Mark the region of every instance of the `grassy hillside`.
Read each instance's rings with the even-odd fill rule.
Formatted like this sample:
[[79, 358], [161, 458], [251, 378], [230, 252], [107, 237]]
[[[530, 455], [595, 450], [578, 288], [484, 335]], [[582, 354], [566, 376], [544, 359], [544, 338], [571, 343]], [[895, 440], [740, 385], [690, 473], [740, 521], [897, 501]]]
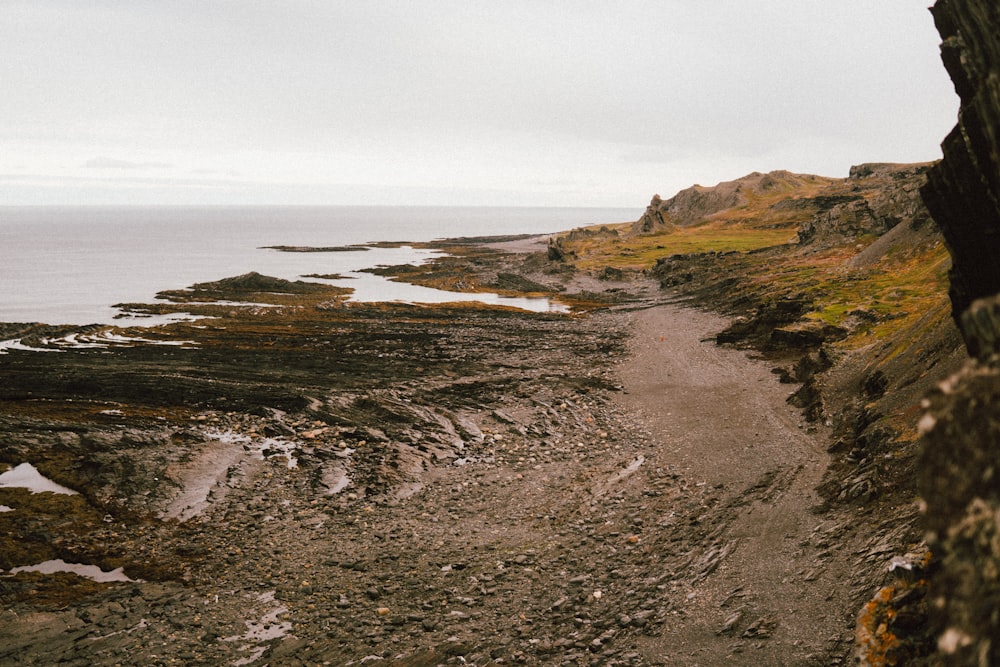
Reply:
[[[917, 508], [919, 422], [929, 392], [959, 370], [967, 355], [952, 318], [948, 294], [950, 255], [918, 192], [930, 165], [871, 165], [855, 167], [847, 179], [823, 179], [780, 172], [756, 174], [711, 188], [693, 187], [664, 202], [655, 196], [643, 217], [634, 224], [574, 230], [550, 242], [549, 256], [577, 270], [608, 277], [608, 268], [653, 276], [678, 298], [732, 315], [732, 325], [718, 335], [719, 342], [747, 347], [772, 359], [783, 381], [798, 385], [789, 398], [817, 428], [828, 428], [831, 459], [819, 490], [830, 516], [841, 515], [895, 553], [915, 554], [917, 572], [929, 566], [930, 558]], [[892, 575], [881, 568], [859, 567], [854, 584], [859, 593], [857, 633], [867, 650], [868, 664], [903, 664], [931, 653], [935, 637], [927, 628], [927, 578]]]
[[782, 173], [755, 174], [710, 188], [695, 186], [664, 202], [657, 197], [637, 223], [572, 230], [553, 240], [548, 254], [574, 269], [600, 276], [610, 269], [652, 276], [677, 297], [730, 314], [734, 323], [718, 336], [721, 342], [753, 348], [773, 359], [778, 373], [790, 383], [803, 383], [790, 400], [803, 408], [808, 418], [831, 429], [833, 461], [823, 490], [829, 502], [904, 504], [914, 496], [912, 467], [922, 395], [956, 369], [964, 356], [947, 297], [949, 256], [941, 236], [922, 205], [918, 190], [930, 165], [867, 165], [856, 166], [845, 180]]
[[[945, 305], [949, 257], [944, 244], [919, 201], [918, 189], [928, 165], [867, 165], [845, 180], [772, 172], [766, 188], [759, 187], [762, 175], [756, 174], [715, 187], [739, 190], [742, 199], [737, 205], [697, 216], [697, 203], [672, 214], [682, 193], [661, 205], [663, 222], [644, 232], [642, 223], [576, 229], [559, 237], [553, 244], [577, 270], [598, 271], [606, 267], [655, 275], [667, 286], [731, 309], [746, 301], [794, 299], [808, 306], [800, 315], [799, 325], [808, 327], [815, 323], [844, 329], [845, 338], [837, 346], [851, 349], [888, 339]], [[695, 186], [701, 194], [712, 190]], [[686, 221], [674, 225], [673, 217]]]

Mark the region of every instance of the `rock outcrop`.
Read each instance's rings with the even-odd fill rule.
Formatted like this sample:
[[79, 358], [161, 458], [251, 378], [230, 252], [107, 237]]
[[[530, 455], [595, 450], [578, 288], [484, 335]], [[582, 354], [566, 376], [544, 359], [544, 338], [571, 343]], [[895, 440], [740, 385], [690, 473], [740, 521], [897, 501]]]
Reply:
[[670, 228], [667, 222], [663, 208], [664, 202], [659, 194], [655, 194], [643, 215], [633, 226], [633, 232], [646, 233]]
[[1000, 262], [996, 261], [1000, 248], [1000, 87], [1000, 40], [996, 29], [1000, 26], [1000, 6], [987, 0], [939, 0], [932, 11], [943, 40], [942, 59], [954, 83], [961, 102], [958, 123], [942, 144], [944, 160], [931, 170], [923, 194], [926, 204], [941, 228], [952, 255], [951, 292], [954, 317], [959, 318], [975, 299], [1000, 292]]
[[867, 234], [880, 237], [905, 219], [912, 228], [919, 228], [928, 221], [928, 213], [917, 193], [925, 178], [931, 163], [908, 164], [867, 163], [851, 167], [847, 182], [851, 189], [851, 194], [817, 197], [806, 200], [787, 200], [778, 204], [786, 206], [799, 202], [804, 206], [811, 205], [817, 209], [814, 215], [802, 223], [798, 234], [800, 243], [819, 244], [839, 243], [846, 239], [857, 238]]
[[939, 651], [950, 665], [994, 665], [1000, 662], [1000, 491], [997, 477], [1000, 472], [1000, 416], [996, 408], [1000, 401], [1000, 367], [995, 363], [971, 364], [930, 398], [931, 409], [922, 423], [925, 433], [921, 459], [919, 485], [927, 507], [926, 518], [932, 539], [929, 546], [938, 559], [939, 570], [931, 580], [931, 593], [939, 613], [935, 625]]
[[992, 0], [938, 0], [932, 11], [943, 42], [941, 55], [962, 101], [958, 124], [942, 143], [944, 160], [931, 170], [922, 196], [941, 229], [953, 259], [950, 291], [952, 311], [974, 360], [928, 400], [929, 411], [921, 423], [924, 434], [919, 485], [925, 503], [931, 550], [938, 560], [939, 570], [931, 579], [931, 595], [938, 613], [936, 624], [938, 658], [946, 665], [1000, 665], [1000, 448], [1000, 359], [996, 343], [1000, 338], [1000, 261], [1000, 109], [1000, 7]]
[[701, 222], [711, 215], [746, 204], [754, 195], [765, 195], [790, 190], [808, 181], [815, 181], [820, 177], [795, 174], [782, 170], [767, 173], [753, 172], [739, 179], [723, 182], [711, 187], [695, 185], [680, 191], [670, 199], [664, 200], [657, 194], [652, 199], [644, 214], [633, 226], [633, 232], [646, 233], [665, 229], [672, 225], [685, 226]]

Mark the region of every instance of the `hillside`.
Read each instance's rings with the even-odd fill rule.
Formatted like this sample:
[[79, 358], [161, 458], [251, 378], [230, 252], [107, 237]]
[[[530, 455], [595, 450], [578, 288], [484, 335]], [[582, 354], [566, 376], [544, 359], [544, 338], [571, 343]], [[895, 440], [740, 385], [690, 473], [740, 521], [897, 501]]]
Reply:
[[[965, 363], [965, 351], [947, 297], [950, 257], [941, 234], [923, 204], [919, 193], [931, 165], [866, 164], [854, 167], [846, 180], [780, 173], [754, 174], [710, 188], [692, 187], [665, 201], [656, 196], [644, 216], [633, 224], [576, 230], [552, 240], [549, 255], [581, 270], [651, 276], [675, 299], [728, 314], [733, 322], [716, 336], [719, 343], [752, 349], [771, 361], [783, 380], [799, 386], [788, 399], [820, 428], [828, 428], [831, 459], [820, 489], [829, 511], [849, 513], [901, 553], [927, 554], [917, 507], [919, 428], [924, 397]], [[926, 622], [905, 630], [890, 626], [874, 644], [874, 655], [913, 660], [933, 650]], [[911, 604], [924, 596], [886, 573], [869, 572], [867, 582], [871, 594], [888, 585]], [[923, 607], [906, 613], [926, 618]]]

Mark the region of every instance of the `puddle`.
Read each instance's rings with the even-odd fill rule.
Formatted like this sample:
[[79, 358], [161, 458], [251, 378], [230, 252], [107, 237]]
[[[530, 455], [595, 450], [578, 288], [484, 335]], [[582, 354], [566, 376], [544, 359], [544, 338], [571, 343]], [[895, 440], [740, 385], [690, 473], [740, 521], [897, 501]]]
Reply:
[[350, 280], [334, 280], [329, 282], [338, 286], [351, 287], [354, 291], [347, 300], [357, 302], [400, 302], [414, 304], [435, 304], [461, 302], [475, 302], [491, 305], [512, 307], [533, 312], [570, 313], [570, 307], [546, 297], [518, 297], [504, 296], [494, 293], [455, 292], [427, 287], [404, 282], [397, 282], [374, 274], [362, 272], [349, 272], [346, 277]]
[[262, 459], [269, 458], [273, 456], [280, 456], [284, 457], [287, 463], [287, 468], [292, 469], [298, 467], [298, 461], [293, 455], [298, 448], [298, 444], [287, 440], [267, 438], [260, 445], [259, 454]]
[[[219, 300], [208, 298], [204, 300], [195, 300], [179, 302], [175, 302], [171, 301], [170, 303], [180, 303], [185, 305], [200, 306], [221, 306], [247, 308], [255, 308], [274, 309], [286, 307], [279, 304], [247, 301]], [[195, 319], [204, 319], [202, 316]]]
[[67, 495], [77, 495], [78, 492], [58, 484], [41, 475], [35, 467], [28, 463], [23, 463], [0, 475], [0, 488], [24, 488], [29, 490], [33, 493], [49, 492]]
[[135, 347], [141, 345], [157, 345], [189, 348], [198, 345], [193, 341], [158, 340], [135, 336], [129, 336], [116, 333], [111, 329], [103, 329], [97, 332], [87, 333], [73, 333], [57, 338], [43, 338], [39, 340], [40, 346], [30, 346], [23, 343], [21, 338], [0, 341], [0, 354], [5, 354], [12, 350], [34, 352], [61, 352], [66, 350], [95, 349], [107, 349], [113, 347]]
[[221, 641], [230, 642], [244, 642], [243, 649], [250, 651], [250, 655], [231, 663], [237, 666], [251, 664], [260, 658], [268, 647], [261, 644], [287, 636], [293, 628], [293, 624], [288, 621], [279, 621], [279, 617], [289, 612], [288, 608], [283, 605], [275, 606], [274, 591], [270, 591], [258, 595], [256, 602], [260, 605], [269, 607], [258, 620], [244, 620], [247, 630], [243, 636], [224, 637]]
[[[113, 318], [113, 325], [120, 327], [130, 327], [149, 328], [179, 322], [191, 322], [204, 318], [185, 312], [158, 314], [149, 313], [138, 311], [133, 311], [127, 308], [116, 308], [117, 314]], [[99, 324], [112, 322], [94, 322]]]
[[349, 486], [352, 482], [345, 469], [337, 464], [331, 467], [324, 466], [322, 473], [322, 484], [327, 487], [326, 495], [335, 495], [339, 493]]
[[7, 354], [10, 350], [14, 350], [36, 352], [58, 352], [62, 350], [47, 348], [38, 348], [25, 345], [20, 341], [23, 340], [19, 338], [0, 341], [0, 354]]
[[72, 563], [67, 563], [60, 559], [43, 562], [35, 565], [15, 567], [10, 570], [10, 574], [16, 574], [20, 572], [36, 572], [44, 574], [51, 574], [61, 572], [73, 573], [100, 583], [117, 582], [132, 582], [136, 581], [125, 575], [122, 567], [111, 571], [103, 571], [97, 566]]
[[158, 340], [134, 336], [128, 336], [115, 333], [108, 328], [97, 332], [84, 334], [75, 333], [59, 338], [44, 338], [40, 341], [46, 350], [57, 349], [106, 349], [112, 347], [134, 347], [140, 345], [154, 345], [184, 347], [197, 345], [194, 341]]
[[[158, 340], [135, 336], [122, 335], [109, 330], [102, 330], [93, 334], [71, 336], [61, 339], [69, 343], [77, 343], [82, 339], [84, 345], [101, 345], [105, 347], [113, 346], [132, 347], [139, 345], [151, 345], [176, 346], [195, 345], [195, 341]], [[59, 345], [59, 339], [52, 341]]]
[[505, 306], [535, 312], [570, 313], [570, 307], [546, 297], [513, 297], [490, 293], [455, 292], [391, 280], [387, 277], [372, 273], [368, 269], [402, 264], [421, 265], [448, 254], [442, 250], [419, 249], [406, 245], [395, 248], [383, 248], [372, 246], [360, 246], [349, 252], [315, 250], [312, 254], [332, 263], [326, 273], [338, 277], [323, 279], [310, 274], [299, 279], [353, 289], [348, 301], [368, 303], [395, 302], [414, 304], [434, 304], [464, 302], [476, 302], [488, 305]]
[[220, 442], [243, 445], [247, 451], [257, 456], [261, 461], [274, 456], [280, 456], [286, 459], [288, 468], [298, 468], [298, 461], [293, 455], [298, 448], [299, 443], [278, 438], [267, 438], [257, 441], [248, 436], [235, 433], [230, 430], [225, 431], [205, 431], [206, 435]]

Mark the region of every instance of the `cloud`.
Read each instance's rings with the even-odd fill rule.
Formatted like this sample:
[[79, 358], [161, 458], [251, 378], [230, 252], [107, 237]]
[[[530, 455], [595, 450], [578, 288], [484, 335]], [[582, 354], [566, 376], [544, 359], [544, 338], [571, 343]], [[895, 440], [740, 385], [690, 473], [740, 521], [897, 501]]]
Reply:
[[510, 192], [508, 203], [554, 202], [574, 206], [583, 199], [643, 203], [649, 194], [776, 168], [839, 175], [856, 161], [923, 161], [939, 156], [938, 143], [954, 124], [957, 101], [940, 60], [933, 21], [921, 3], [809, 2], [798, 0], [749, 0], [740, 3], [634, 0], [612, 3], [452, 0], [427, 3], [302, 1], [289, 3], [12, 0], [17, 21], [0, 21], [0, 118], [0, 171], [76, 175], [110, 192], [109, 178], [135, 194], [138, 177], [191, 178], [148, 191], [150, 203], [168, 203], [219, 178], [275, 184], [275, 189], [229, 187], [233, 204], [268, 193], [284, 202], [295, 185], [313, 199], [326, 192], [332, 204], [359, 201], [362, 192], [337, 187], [344, 182], [372, 183], [371, 202], [381, 202], [388, 192], [437, 193], [442, 204], [467, 202], [473, 193], [483, 193], [485, 205]]
[[153, 161], [141, 162], [136, 162], [102, 156], [98, 156], [88, 160], [82, 165], [84, 168], [95, 169], [139, 170], [154, 169], [165, 169], [173, 167], [174, 165], [167, 163]]
[[25, 184], [30, 183], [59, 184], [67, 186], [78, 186], [90, 184], [118, 184], [124, 187], [133, 187], [137, 186], [183, 188], [242, 187], [261, 186], [261, 182], [256, 181], [219, 178], [203, 178], [160, 176], [76, 175], [49, 173], [0, 173], [0, 182], [17, 183]]

